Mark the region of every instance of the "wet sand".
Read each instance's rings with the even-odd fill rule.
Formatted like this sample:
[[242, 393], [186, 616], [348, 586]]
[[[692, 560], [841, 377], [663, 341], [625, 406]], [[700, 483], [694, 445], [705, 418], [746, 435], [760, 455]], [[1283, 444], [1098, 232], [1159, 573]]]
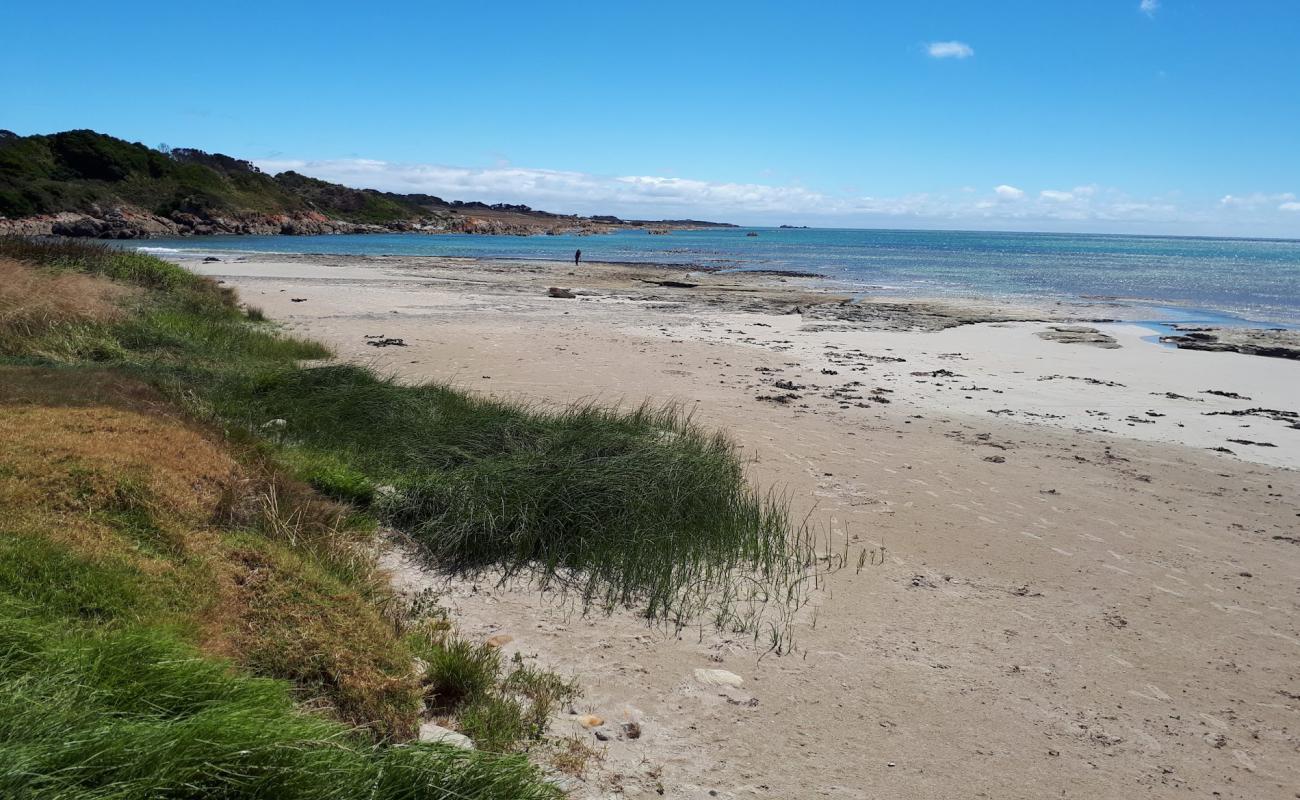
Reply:
[[[514, 637], [505, 648], [580, 679], [587, 693], [574, 710], [606, 719], [607, 742], [566, 716], [555, 723], [605, 752], [574, 790], [579, 797], [1116, 797], [1294, 797], [1300, 782], [1300, 603], [1300, 429], [1294, 428], [1300, 362], [1162, 347], [1136, 326], [1089, 322], [1112, 315], [1104, 304], [1011, 308], [945, 301], [846, 302], [849, 296], [812, 278], [693, 274], [636, 267], [383, 258], [277, 257], [188, 265], [226, 281], [285, 326], [408, 379], [440, 379], [474, 391], [547, 402], [676, 400], [690, 405], [701, 422], [728, 429], [750, 459], [754, 480], [783, 489], [830, 542], [884, 554], [872, 567], [839, 570], [797, 626], [797, 653], [762, 658], [749, 639], [700, 628], [676, 637], [625, 614], [585, 617], [529, 590], [469, 582], [437, 583], [467, 633]], [[741, 687], [705, 686], [694, 669], [726, 669], [743, 679]], [[435, 581], [393, 556], [398, 584], [416, 587]], [[1055, 326], [1091, 327], [1119, 347], [1100, 346], [1090, 334], [1043, 338]], [[407, 345], [373, 348], [365, 337], [382, 335]], [[640, 738], [619, 738], [622, 721], [638, 722]], [[551, 286], [574, 290], [575, 300], [547, 297]]]

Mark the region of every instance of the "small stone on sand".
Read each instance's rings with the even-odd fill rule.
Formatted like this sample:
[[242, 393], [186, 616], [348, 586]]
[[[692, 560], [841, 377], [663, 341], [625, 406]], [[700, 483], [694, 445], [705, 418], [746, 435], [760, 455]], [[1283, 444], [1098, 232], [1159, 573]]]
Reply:
[[426, 722], [419, 727], [418, 741], [446, 744], [463, 749], [474, 749], [474, 744], [468, 737], [432, 722]]

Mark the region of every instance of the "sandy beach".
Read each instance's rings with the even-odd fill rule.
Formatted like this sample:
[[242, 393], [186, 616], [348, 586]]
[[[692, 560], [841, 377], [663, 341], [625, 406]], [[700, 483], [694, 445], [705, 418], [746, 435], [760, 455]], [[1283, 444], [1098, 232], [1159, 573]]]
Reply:
[[[271, 255], [180, 263], [237, 288], [243, 300], [297, 332], [406, 379], [444, 381], [481, 393], [545, 403], [675, 401], [691, 407], [700, 422], [727, 430], [750, 459], [754, 481], [788, 494], [796, 515], [823, 533], [830, 551], [869, 552], [868, 566], [836, 571], [797, 623], [795, 653], [764, 656], [750, 639], [702, 626], [675, 635], [626, 614], [580, 616], [554, 597], [486, 581], [443, 582], [390, 553], [395, 580], [404, 587], [438, 586], [463, 631], [512, 637], [505, 649], [579, 679], [586, 693], [554, 730], [579, 735], [604, 754], [572, 785], [574, 797], [1101, 798], [1120, 797], [1300, 798], [1300, 420], [1300, 361], [1168, 348], [1137, 325], [1091, 322], [1116, 316], [1106, 302], [1010, 307], [951, 300], [861, 299], [814, 278], [780, 275], [699, 274], [647, 267], [442, 259]], [[740, 685], [707, 685], [699, 669], [727, 669]], [[579, 722], [588, 713], [606, 721], [593, 732]], [[549, 286], [571, 290], [571, 300], [547, 296]], [[622, 722], [637, 722], [639, 737], [625, 735]]]

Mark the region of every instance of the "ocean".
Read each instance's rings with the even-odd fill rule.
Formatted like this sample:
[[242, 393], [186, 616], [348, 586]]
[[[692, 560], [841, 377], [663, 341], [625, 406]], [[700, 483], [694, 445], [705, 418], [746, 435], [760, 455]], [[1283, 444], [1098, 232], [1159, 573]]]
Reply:
[[395, 234], [304, 236], [220, 236], [150, 241], [139, 248], [157, 252], [275, 252], [569, 260], [580, 247], [586, 261], [635, 262], [721, 270], [789, 270], [818, 273], [864, 293], [1009, 299], [1117, 300], [1133, 308], [1120, 318], [1216, 324], [1268, 323], [1289, 326], [1300, 325], [1300, 241], [1117, 235], [895, 230], [719, 228], [650, 235], [640, 230], [588, 236], [521, 236]]

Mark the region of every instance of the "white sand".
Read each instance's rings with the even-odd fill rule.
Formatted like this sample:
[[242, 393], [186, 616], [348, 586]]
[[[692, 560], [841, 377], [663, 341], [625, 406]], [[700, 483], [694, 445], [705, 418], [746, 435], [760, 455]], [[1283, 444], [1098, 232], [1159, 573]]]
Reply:
[[[937, 333], [805, 331], [798, 316], [739, 313], [734, 302], [702, 303], [688, 291], [652, 291], [607, 277], [594, 265], [574, 275], [558, 265], [396, 264], [392, 267], [250, 263], [201, 265], [291, 327], [404, 377], [444, 379], [477, 391], [542, 400], [676, 398], [691, 405], [701, 421], [727, 428], [751, 457], [755, 480], [784, 489], [836, 547], [886, 549], [882, 565], [839, 571], [797, 628], [798, 653], [761, 659], [749, 638], [704, 629], [678, 639], [623, 613], [584, 618], [526, 589], [456, 581], [443, 588], [459, 625], [474, 636], [513, 635], [508, 651], [578, 677], [587, 692], [577, 711], [641, 724], [641, 738], [600, 743], [573, 720], [557, 719], [557, 731], [582, 736], [606, 753], [576, 790], [579, 797], [1086, 798], [1290, 798], [1300, 785], [1300, 473], [1294, 472], [1300, 431], [1268, 419], [1203, 416], [1202, 412], [1259, 406], [1295, 410], [1300, 364], [1258, 357], [1168, 350], [1140, 340], [1141, 329], [1106, 325], [1123, 348], [1106, 350], [1039, 340], [1036, 323], [964, 326]], [[907, 360], [824, 376], [827, 343]], [[894, 390], [893, 403], [844, 408], [823, 394], [851, 380]], [[754, 400], [779, 378], [808, 386], [789, 406]], [[704, 686], [695, 669], [725, 669], [743, 678], [743, 687]], [[393, 559], [400, 584], [424, 586], [434, 579]], [[594, 291], [580, 300], [549, 300], [547, 284]], [[365, 334], [404, 337], [409, 347], [370, 348]], [[1039, 377], [1057, 374], [1119, 382], [1123, 388]], [[961, 378], [916, 378], [909, 373], [942, 368]], [[1228, 437], [1270, 441], [1276, 448], [1226, 444]], [[1201, 395], [1204, 389], [1236, 391], [1251, 401]], [[1129, 426], [1123, 418], [1149, 411], [1167, 415]], [[793, 280], [780, 291], [817, 291]], [[1165, 399], [1164, 391], [1205, 400]]]

